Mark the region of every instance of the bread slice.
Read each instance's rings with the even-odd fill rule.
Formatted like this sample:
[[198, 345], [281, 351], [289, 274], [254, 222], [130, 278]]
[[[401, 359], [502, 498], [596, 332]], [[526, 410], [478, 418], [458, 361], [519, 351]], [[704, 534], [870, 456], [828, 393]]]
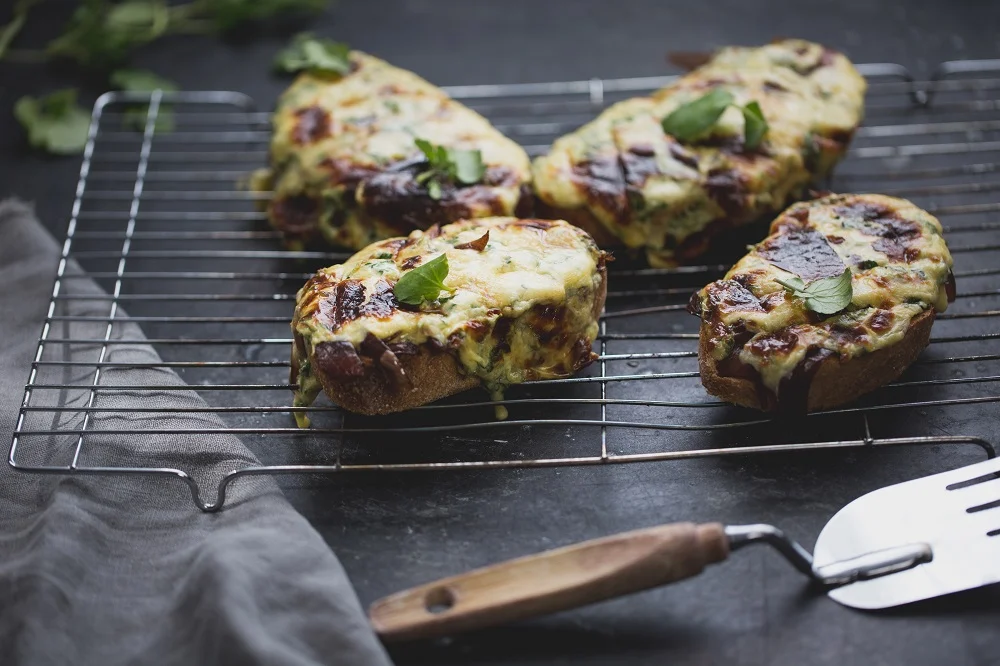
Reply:
[[[709, 62], [647, 97], [632, 98], [612, 105], [593, 121], [556, 141], [548, 154], [536, 158], [532, 167], [535, 195], [553, 217], [577, 223], [592, 233], [602, 247], [622, 246], [643, 250], [652, 266], [672, 266], [698, 258], [721, 232], [774, 214], [804, 194], [810, 184], [826, 176], [844, 155], [863, 114], [865, 81], [844, 55], [808, 41], [789, 39], [756, 48], [727, 47], [718, 52]], [[676, 136], [665, 131], [663, 121], [674, 112], [712, 93], [733, 97], [712, 127], [695, 136]], [[769, 126], [760, 145], [747, 145], [743, 108], [757, 104]]]
[[935, 313], [931, 309], [920, 314], [912, 320], [901, 341], [889, 347], [846, 361], [837, 355], [831, 355], [819, 360], [809, 381], [804, 381], [795, 403], [779, 405], [759, 380], [720, 375], [717, 361], [712, 358], [707, 346], [708, 335], [700, 335], [699, 352], [699, 366], [702, 382], [708, 392], [734, 404], [764, 411], [777, 411], [780, 405], [786, 411], [800, 412], [805, 411], [812, 412], [830, 409], [850, 402], [896, 379], [913, 363], [928, 344]]
[[[478, 386], [481, 382], [477, 377], [464, 372], [453, 354], [423, 344], [415, 355], [400, 357], [400, 364], [411, 385], [403, 390], [381, 367], [373, 363], [367, 365], [363, 375], [345, 380], [319, 368], [315, 372], [323, 390], [332, 402], [349, 411], [367, 415], [381, 415], [411, 409]], [[293, 367], [297, 365], [293, 354]]]
[[[773, 222], [770, 236], [750, 250], [722, 279], [707, 286], [692, 298], [690, 309], [701, 316], [699, 362], [702, 381], [709, 393], [736, 404], [766, 411], [802, 412], [829, 409], [851, 401], [899, 377], [927, 345], [936, 313], [945, 310], [955, 294], [952, 259], [942, 236], [940, 222], [908, 201], [879, 195], [834, 195], [792, 206]], [[846, 268], [850, 298], [837, 313], [821, 314], [802, 295], [782, 285], [798, 279], [810, 287], [818, 280], [843, 280]]]
[[[518, 214], [522, 195], [530, 193], [530, 161], [522, 147], [499, 132], [484, 117], [449, 97], [444, 91], [416, 75], [360, 51], [350, 51], [350, 71], [342, 75], [304, 71], [280, 97], [274, 116], [268, 168], [253, 178], [254, 189], [273, 192], [265, 209], [272, 225], [292, 248], [325, 240], [332, 245], [358, 250], [379, 239], [405, 235], [414, 230], [463, 219]], [[476, 182], [460, 182], [453, 178], [437, 178], [433, 194], [424, 178], [430, 165], [416, 141], [423, 139], [448, 150], [479, 151], [484, 170]]]
[[[564, 221], [487, 218], [460, 222], [371, 245], [343, 264], [320, 271], [299, 293], [293, 325], [292, 382], [298, 385], [295, 405], [308, 406], [321, 389], [335, 403], [352, 412], [373, 415], [404, 411], [483, 384], [498, 399], [508, 384], [569, 376], [594, 360], [592, 346], [607, 293], [606, 256], [586, 233]], [[441, 296], [414, 307], [397, 302], [393, 285], [407, 272], [443, 254], [448, 258], [449, 270]]]

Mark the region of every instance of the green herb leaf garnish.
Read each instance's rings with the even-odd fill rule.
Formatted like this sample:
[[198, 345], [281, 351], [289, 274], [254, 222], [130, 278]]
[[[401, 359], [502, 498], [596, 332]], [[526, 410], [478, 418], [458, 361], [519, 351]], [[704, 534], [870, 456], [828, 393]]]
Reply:
[[448, 153], [450, 161], [455, 167], [455, 176], [460, 183], [467, 184], [473, 184], [481, 181], [485, 174], [485, 168], [480, 150], [449, 149]]
[[[110, 80], [113, 86], [121, 90], [132, 92], [151, 92], [155, 90], [161, 90], [165, 92], [173, 92], [178, 89], [175, 83], [152, 72], [144, 70], [128, 69], [122, 69], [111, 73]], [[148, 104], [134, 104], [125, 109], [123, 123], [139, 131], [144, 131], [148, 113]], [[161, 132], [171, 132], [174, 128], [175, 124], [172, 110], [169, 105], [161, 104], [154, 125], [155, 130]]]
[[86, 67], [105, 68], [121, 63], [134, 48], [157, 39], [165, 34], [170, 26], [171, 12], [165, 0], [128, 0], [113, 5], [105, 0], [87, 0], [77, 7], [68, 24], [66, 31], [47, 45], [46, 51], [49, 55], [69, 58]]
[[330, 40], [314, 38], [310, 33], [300, 33], [294, 37], [290, 45], [280, 52], [275, 59], [275, 68], [286, 73], [293, 73], [305, 70], [314, 73], [337, 74], [348, 74], [351, 69], [351, 63], [349, 57], [350, 48], [346, 44]]
[[795, 296], [804, 299], [807, 308], [820, 314], [834, 314], [846, 308], [851, 302], [853, 295], [851, 272], [849, 268], [845, 268], [844, 272], [838, 276], [834, 276], [818, 279], [807, 284], [797, 276], [784, 280], [778, 278], [774, 280]]
[[664, 131], [681, 141], [690, 141], [699, 137], [715, 125], [728, 106], [732, 104], [734, 99], [731, 93], [721, 88], [715, 88], [700, 98], [679, 107], [663, 119], [662, 126]]
[[878, 262], [873, 260], [864, 260], [857, 264], [858, 269], [863, 270], [869, 270], [875, 268], [879, 266]]
[[28, 96], [22, 97], [16, 102], [14, 109], [15, 116], [28, 133], [31, 146], [59, 154], [81, 153], [87, 141], [90, 122], [90, 114], [76, 103], [77, 90], [71, 88], [57, 91], [41, 98], [36, 98]]
[[[731, 93], [721, 88], [716, 88], [701, 97], [676, 109], [662, 120], [663, 131], [681, 141], [689, 142], [700, 138], [714, 126], [728, 107], [734, 105], [734, 98]], [[769, 129], [758, 102], [752, 101], [740, 108], [744, 118], [744, 145], [747, 150], [755, 150], [760, 144]]]
[[755, 101], [751, 101], [741, 109], [744, 117], [744, 145], [747, 150], [754, 150], [758, 147], [769, 128], [768, 124], [762, 113], [759, 104]]
[[480, 182], [485, 175], [485, 167], [480, 150], [451, 148], [433, 144], [427, 140], [416, 138], [415, 143], [427, 160], [428, 167], [416, 177], [417, 182], [426, 185], [430, 197], [436, 200], [442, 197], [442, 183], [447, 181], [470, 185]]
[[110, 80], [112, 84], [121, 90], [139, 92], [150, 92], [158, 89], [167, 92], [177, 91], [176, 83], [147, 70], [131, 69], [122, 69], [111, 73]]
[[442, 254], [434, 259], [403, 274], [394, 287], [393, 291], [397, 300], [408, 305], [420, 305], [424, 300], [431, 301], [437, 299], [441, 291], [445, 290], [444, 281], [450, 271], [446, 254]]

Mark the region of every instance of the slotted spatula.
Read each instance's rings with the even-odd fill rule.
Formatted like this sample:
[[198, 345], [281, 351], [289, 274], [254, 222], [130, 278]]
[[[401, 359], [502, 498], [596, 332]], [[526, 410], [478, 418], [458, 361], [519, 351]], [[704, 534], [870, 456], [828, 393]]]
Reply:
[[564, 610], [666, 584], [699, 574], [706, 565], [726, 560], [730, 552], [759, 541], [771, 545], [838, 603], [861, 609], [884, 608], [1000, 582], [1000, 458], [880, 489], [849, 503], [828, 522], [818, 538], [813, 556], [773, 526], [678, 523], [638, 530], [581, 543], [493, 565], [397, 593], [373, 603], [369, 613], [373, 627], [383, 640], [392, 641], [441, 636]]

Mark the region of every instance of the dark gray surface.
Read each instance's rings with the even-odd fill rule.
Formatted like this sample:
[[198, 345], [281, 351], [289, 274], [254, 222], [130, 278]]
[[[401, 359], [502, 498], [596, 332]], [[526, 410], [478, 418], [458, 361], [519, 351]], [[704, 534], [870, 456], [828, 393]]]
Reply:
[[[309, 478], [285, 484], [287, 495], [335, 548], [364, 603], [401, 588], [500, 559], [606, 533], [675, 520], [770, 521], [811, 545], [826, 519], [844, 503], [876, 487], [980, 460], [983, 453], [973, 448], [936, 448], [903, 449], [571, 469]], [[700, 50], [728, 43], [758, 43], [776, 36], [804, 36], [845, 50], [856, 62], [899, 61], [921, 75], [941, 59], [998, 57], [998, 8], [974, 3], [716, 3], [711, 6], [654, 2], [343, 2], [314, 28], [403, 65], [440, 84], [530, 81], [657, 74], [669, 71], [663, 55], [670, 50]], [[812, 592], [785, 563], [766, 551], [748, 551], [694, 581], [547, 619], [436, 644], [393, 649], [399, 663], [658, 663], [998, 664], [1000, 592], [995, 587], [890, 613], [864, 614], [847, 610]], [[145, 51], [138, 60], [192, 89], [230, 89], [251, 93], [265, 108], [284, 84], [262, 74], [283, 37], [271, 34], [249, 43], [218, 45], [200, 39], [178, 40]], [[5, 157], [0, 165], [3, 187], [37, 200], [48, 225], [62, 233], [79, 164], [24, 155], [15, 133], [7, 126], [0, 128]], [[58, 86], [58, 71], [34, 77], [4, 65], [2, 108], [20, 93]], [[934, 434], [983, 434], [999, 445], [995, 431], [972, 411], [933, 421]], [[907, 424], [880, 418], [874, 434], [883, 435]]]
[[[272, 480], [262, 478], [240, 485], [225, 514], [193, 513], [180, 485], [138, 476], [108, 478], [23, 475], [4, 465], [0, 475], [0, 649], [5, 664], [215, 664], [313, 666], [331, 661], [358, 666], [390, 663], [367, 622], [340, 564], [306, 520], [289, 506]], [[0, 432], [10, 433], [17, 418], [23, 372], [35, 354], [34, 340], [24, 329], [35, 329], [47, 306], [51, 266], [58, 259], [60, 247], [40, 226], [29, 208], [18, 201], [0, 202], [0, 281], [6, 286], [0, 304]], [[140, 450], [166, 466], [182, 465], [206, 473], [219, 473], [235, 464], [256, 464], [254, 456], [235, 436], [208, 436], [186, 444], [174, 436], [137, 434], [168, 419], [177, 427], [219, 426], [213, 414], [147, 414], [125, 419], [109, 414], [94, 414], [90, 427], [132, 430], [125, 438], [89, 437], [88, 449], [103, 450], [114, 466], [126, 465]], [[92, 405], [111, 409], [139, 405], [159, 409], [204, 406], [194, 391], [135, 391], [97, 396]], [[106, 359], [113, 363], [147, 364], [161, 361], [135, 324], [117, 325]], [[183, 381], [166, 369], [108, 367], [99, 382], [134, 387], [154, 383], [183, 387]], [[96, 344], [51, 347], [44, 356], [48, 361], [93, 362], [101, 350]], [[36, 465], [66, 465], [73, 454], [76, 438], [54, 437], [44, 456], [27, 461]], [[37, 383], [74, 383], [89, 373], [78, 366], [41, 367]], [[88, 392], [39, 391], [32, 397], [34, 406], [85, 403]], [[104, 325], [80, 320], [53, 324], [70, 338], [103, 338]], [[22, 426], [31, 429], [66, 428], [72, 417], [33, 412]], [[88, 317], [104, 310], [99, 300], [64, 301], [66, 314]], [[103, 294], [90, 280], [74, 279], [64, 284], [64, 293], [81, 298]], [[66, 273], [79, 276], [80, 269], [71, 261]]]

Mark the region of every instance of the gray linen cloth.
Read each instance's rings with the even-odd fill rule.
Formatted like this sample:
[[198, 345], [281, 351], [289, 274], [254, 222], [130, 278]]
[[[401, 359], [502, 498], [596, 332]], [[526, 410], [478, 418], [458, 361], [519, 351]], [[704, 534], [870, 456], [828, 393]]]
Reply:
[[[0, 661], [4, 664], [350, 664], [389, 664], [337, 559], [309, 523], [290, 506], [270, 479], [250, 477], [231, 485], [225, 509], [216, 515], [198, 512], [181, 482], [141, 476], [123, 477], [45, 476], [17, 473], [4, 463], [0, 472]], [[0, 202], [0, 438], [9, 441], [49, 297], [59, 249], [23, 203]], [[144, 462], [185, 469], [215, 480], [227, 470], [256, 461], [237, 438], [224, 435], [193, 438], [138, 434], [87, 439], [85, 455], [98, 450], [102, 463], [128, 464], [140, 453]], [[220, 423], [212, 413], [105, 415], [94, 416], [89, 426], [100, 429], [202, 428]], [[97, 407], [204, 406], [195, 391], [136, 391], [97, 396]], [[155, 364], [159, 359], [135, 324], [115, 325], [113, 338], [132, 342], [110, 346], [106, 361]], [[72, 458], [76, 437], [24, 438], [24, 462], [62, 465]], [[100, 384], [182, 385], [180, 378], [167, 369], [108, 368]], [[106, 330], [104, 322], [56, 322], [58, 338], [102, 339]], [[38, 383], [92, 382], [93, 367], [67, 366], [42, 371]], [[53, 345], [46, 350], [44, 360], [96, 360], [98, 345]], [[90, 391], [38, 391], [31, 404], [85, 404]], [[32, 413], [31, 428], [79, 427], [81, 414]], [[108, 300], [65, 300], [63, 314], [108, 316]], [[101, 296], [101, 290], [88, 278], [64, 281], [63, 294]], [[80, 274], [72, 263], [67, 272]]]

